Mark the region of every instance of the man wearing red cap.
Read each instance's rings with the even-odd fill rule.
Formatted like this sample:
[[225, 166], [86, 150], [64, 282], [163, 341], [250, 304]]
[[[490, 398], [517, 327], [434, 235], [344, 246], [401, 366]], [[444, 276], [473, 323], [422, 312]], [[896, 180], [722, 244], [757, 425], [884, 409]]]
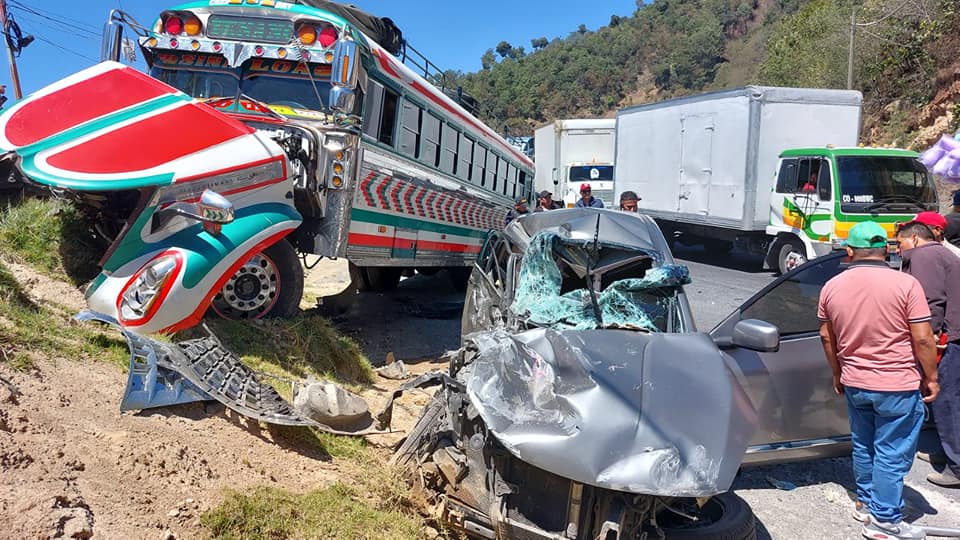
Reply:
[[921, 459], [946, 465], [943, 472], [928, 474], [927, 481], [945, 487], [960, 488], [960, 259], [952, 255], [943, 243], [937, 241], [934, 232], [940, 220], [923, 214], [933, 214], [943, 220], [939, 214], [929, 212], [918, 215], [917, 219], [898, 228], [897, 239], [903, 262], [902, 269], [919, 281], [924, 292], [931, 314], [931, 326], [943, 350], [937, 371], [941, 389], [940, 397], [930, 405], [945, 455], [922, 453], [916, 455]]
[[956, 256], [960, 258], [960, 247], [954, 246], [952, 243], [944, 241], [944, 232], [947, 227], [947, 219], [938, 212], [930, 211], [926, 211], [916, 215], [913, 222], [922, 224], [930, 228], [936, 242], [943, 244], [948, 250]]
[[604, 208], [604, 203], [599, 199], [592, 196], [592, 192], [590, 184], [584, 182], [580, 187], [581, 199], [576, 202], [575, 207], [587, 207]]

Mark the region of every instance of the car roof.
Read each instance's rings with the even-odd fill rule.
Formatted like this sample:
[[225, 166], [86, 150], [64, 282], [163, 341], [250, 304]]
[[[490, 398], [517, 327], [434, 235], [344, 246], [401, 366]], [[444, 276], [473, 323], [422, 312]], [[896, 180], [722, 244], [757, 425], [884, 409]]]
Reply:
[[660, 252], [665, 258], [670, 259], [670, 251], [655, 221], [647, 215], [613, 210], [593, 208], [570, 208], [531, 213], [511, 222], [504, 231], [505, 236], [522, 249], [526, 249], [530, 241], [537, 233], [547, 230], [554, 229], [563, 239], [592, 241], [596, 235], [600, 242], [606, 244], [615, 244], [629, 248]]

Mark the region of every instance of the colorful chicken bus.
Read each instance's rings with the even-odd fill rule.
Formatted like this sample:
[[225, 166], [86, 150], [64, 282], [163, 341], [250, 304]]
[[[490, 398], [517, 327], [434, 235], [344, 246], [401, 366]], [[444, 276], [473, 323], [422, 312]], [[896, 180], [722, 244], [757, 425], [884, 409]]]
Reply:
[[[466, 109], [463, 95], [438, 88], [404, 62], [412, 56], [394, 23], [340, 4], [318, 0], [206, 0], [187, 3], [162, 12], [150, 28], [141, 27], [120, 11], [113, 12], [104, 32], [103, 59], [119, 60], [124, 28], [135, 30], [151, 77], [110, 60], [32, 94], [0, 116], [0, 148], [19, 154], [21, 171], [31, 181], [72, 193], [96, 209], [97, 229], [112, 243], [102, 262], [103, 271], [86, 292], [90, 306], [142, 331], [176, 330], [196, 323], [209, 306], [222, 316], [239, 320], [294, 313], [303, 291], [303, 270], [297, 254], [348, 259], [358, 288], [381, 290], [395, 287], [405, 269], [428, 273], [447, 268], [462, 283], [489, 229], [500, 229], [515, 198], [531, 196], [534, 163]], [[26, 125], [45, 126], [29, 136], [16, 131]]]

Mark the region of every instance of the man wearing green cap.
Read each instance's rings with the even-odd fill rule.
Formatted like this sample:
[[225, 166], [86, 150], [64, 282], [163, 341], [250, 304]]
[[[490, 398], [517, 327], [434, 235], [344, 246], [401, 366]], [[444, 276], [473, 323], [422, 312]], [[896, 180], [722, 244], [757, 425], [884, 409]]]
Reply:
[[878, 223], [867, 221], [853, 226], [845, 243], [851, 266], [827, 282], [821, 290], [818, 311], [821, 338], [826, 358], [832, 370], [834, 390], [847, 400], [853, 447], [853, 465], [858, 497], [853, 517], [865, 523], [860, 531], [865, 537], [875, 539], [909, 539], [926, 537], [923, 530], [902, 520], [903, 477], [911, 468], [924, 415], [923, 402], [933, 402], [939, 391], [936, 367], [936, 346], [930, 323], [931, 314], [921, 284], [913, 277], [890, 268], [884, 263], [887, 249], [886, 232]]

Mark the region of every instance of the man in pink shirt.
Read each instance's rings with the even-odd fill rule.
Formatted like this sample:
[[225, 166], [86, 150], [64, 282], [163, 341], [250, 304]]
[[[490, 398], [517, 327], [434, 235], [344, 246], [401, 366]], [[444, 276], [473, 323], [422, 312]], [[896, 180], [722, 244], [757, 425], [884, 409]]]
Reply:
[[850, 267], [827, 282], [821, 291], [818, 310], [821, 338], [825, 354], [833, 373], [834, 390], [847, 400], [853, 447], [853, 461], [858, 499], [854, 516], [864, 523], [861, 533], [867, 538], [879, 540], [925, 538], [924, 530], [902, 520], [903, 477], [911, 468], [924, 415], [923, 401], [932, 402], [939, 391], [936, 364], [936, 346], [929, 321], [931, 316], [923, 290], [917, 280], [886, 266], [886, 232], [879, 224], [869, 221], [854, 225], [845, 244], [852, 262]]

